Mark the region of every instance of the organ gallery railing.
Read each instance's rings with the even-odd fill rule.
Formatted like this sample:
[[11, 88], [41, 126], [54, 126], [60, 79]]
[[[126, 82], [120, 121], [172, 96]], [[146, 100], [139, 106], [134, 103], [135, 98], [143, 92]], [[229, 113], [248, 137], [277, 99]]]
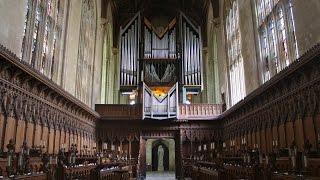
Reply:
[[[178, 116], [177, 114], [177, 119], [186, 120], [201, 120], [216, 119], [223, 111], [223, 104], [190, 104], [188, 105], [184, 104], [180, 104], [178, 110], [179, 108]], [[143, 108], [141, 104], [131, 105], [126, 105], [122, 104], [116, 105], [96, 104], [95, 109], [101, 116], [102, 119], [118, 120], [123, 119], [134, 119], [138, 120], [143, 118]], [[154, 115], [163, 111], [167, 112], [168, 104], [166, 104], [165, 107], [159, 106], [153, 106], [153, 111]], [[176, 116], [175, 111], [175, 106], [169, 106], [170, 114], [169, 118], [173, 118]], [[146, 104], [144, 112], [145, 112], [147, 117], [151, 117], [151, 107]], [[168, 116], [165, 117], [168, 118]]]
[[140, 104], [132, 105], [126, 105], [120, 104], [116, 105], [112, 104], [113, 105], [103, 104], [96, 104], [95, 106], [95, 110], [99, 113], [102, 119], [110, 119], [114, 120], [121, 119], [142, 119], [142, 107]]
[[180, 104], [179, 107], [180, 113], [178, 119], [183, 119], [190, 120], [195, 119], [193, 120], [209, 119], [213, 119], [218, 118], [218, 116], [222, 113], [223, 109], [223, 104], [188, 104], [190, 105], [184, 104]]

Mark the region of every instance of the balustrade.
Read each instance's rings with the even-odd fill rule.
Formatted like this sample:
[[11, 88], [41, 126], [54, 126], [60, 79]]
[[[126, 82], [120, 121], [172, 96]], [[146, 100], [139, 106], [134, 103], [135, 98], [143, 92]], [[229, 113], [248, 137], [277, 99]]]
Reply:
[[125, 104], [117, 105], [98, 104], [96, 104], [95, 109], [100, 115], [102, 119], [110, 119], [114, 120], [121, 119], [142, 119], [142, 106], [137, 104], [135, 105], [123, 105]]
[[222, 113], [223, 109], [223, 104], [187, 104], [189, 105], [184, 104], [180, 104], [179, 106], [180, 112], [178, 119], [195, 120], [215, 119]]

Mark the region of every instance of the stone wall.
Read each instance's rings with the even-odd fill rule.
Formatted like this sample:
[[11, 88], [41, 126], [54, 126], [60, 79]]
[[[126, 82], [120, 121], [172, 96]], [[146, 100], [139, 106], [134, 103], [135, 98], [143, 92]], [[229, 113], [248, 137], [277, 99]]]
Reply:
[[319, 42], [320, 42], [320, 35], [319, 31], [320, 27], [320, 1], [318, 0], [310, 0], [306, 1], [296, 0], [292, 0], [293, 10], [293, 16], [294, 16], [297, 41], [298, 45], [298, 49], [299, 55], [303, 54], [309, 49]]
[[26, 7], [27, 1], [25, 0], [24, 1], [18, 0], [3, 0], [5, 1], [0, 1], [0, 25], [1, 23], [0, 30], [0, 43], [9, 49], [19, 57], [21, 57], [21, 48], [23, 32], [23, 28], [26, 14]]

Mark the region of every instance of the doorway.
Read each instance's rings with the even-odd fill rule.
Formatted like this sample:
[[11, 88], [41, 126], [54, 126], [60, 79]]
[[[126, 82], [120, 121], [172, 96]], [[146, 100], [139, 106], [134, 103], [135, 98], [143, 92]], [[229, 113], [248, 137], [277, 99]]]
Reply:
[[174, 172], [175, 170], [175, 141], [172, 139], [168, 139], [162, 138], [160, 139], [147, 139], [146, 144], [146, 159], [147, 171], [161, 171], [161, 167], [160, 169], [158, 168], [159, 162], [159, 149], [163, 149], [162, 163], [159, 164], [163, 164], [163, 171]]
[[[152, 143], [152, 160], [151, 158], [152, 166], [152, 171], [169, 171], [169, 149], [165, 142], [161, 139], [157, 140]], [[163, 165], [161, 166], [163, 167], [158, 167], [159, 164]]]
[[[139, 176], [143, 179], [147, 178], [148, 179], [155, 179], [153, 177], [159, 177], [155, 178], [160, 180], [174, 179], [178, 179], [182, 177], [181, 170], [180, 143], [179, 135], [177, 131], [163, 131], [165, 132], [153, 133], [150, 137], [150, 133], [148, 136], [140, 136], [140, 147], [139, 154], [140, 152], [139, 163]], [[168, 147], [169, 165], [169, 171], [151, 171], [156, 168], [152, 168], [152, 161], [157, 161], [156, 159], [152, 160], [152, 151], [157, 145], [159, 149], [160, 144], [164, 144]]]

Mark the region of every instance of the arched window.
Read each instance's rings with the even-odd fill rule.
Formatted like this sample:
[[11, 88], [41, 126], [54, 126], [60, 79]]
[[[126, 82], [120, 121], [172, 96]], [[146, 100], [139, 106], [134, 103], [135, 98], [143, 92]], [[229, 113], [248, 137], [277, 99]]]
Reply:
[[256, 6], [256, 14], [259, 34], [260, 48], [260, 59], [263, 83], [267, 81], [273, 76], [277, 73], [291, 64], [298, 56], [297, 46], [295, 34], [295, 29], [294, 24], [292, 7], [291, 0], [258, 0]]
[[21, 60], [32, 66], [46, 76], [51, 79], [53, 72], [53, 66], [57, 60], [59, 47], [57, 44], [61, 37], [62, 30], [63, 10], [63, 0], [28, 0], [26, 8], [27, 10], [24, 27], [23, 36], [23, 41], [21, 51]]
[[228, 67], [229, 73], [229, 79], [230, 95], [230, 99], [231, 105], [233, 105], [240, 101], [240, 100], [244, 98], [245, 94], [245, 86], [244, 71], [243, 60], [241, 52], [241, 38], [239, 25], [238, 2], [239, 1], [234, 1], [232, 8], [230, 9], [226, 24], [227, 38], [228, 55], [229, 69]]

